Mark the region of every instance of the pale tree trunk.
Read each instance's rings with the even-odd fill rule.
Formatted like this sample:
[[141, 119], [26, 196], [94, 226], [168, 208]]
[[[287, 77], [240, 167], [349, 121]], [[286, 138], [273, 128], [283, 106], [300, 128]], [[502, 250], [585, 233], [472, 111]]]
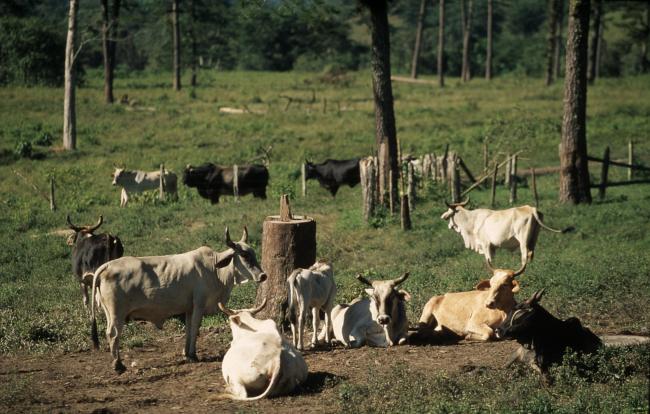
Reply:
[[445, 0], [439, 0], [439, 27], [438, 36], [437, 59], [437, 66], [438, 82], [440, 87], [444, 87], [444, 38], [445, 16]]
[[461, 17], [463, 37], [463, 50], [462, 61], [461, 78], [463, 82], [468, 82], [470, 79], [470, 68], [469, 53], [471, 29], [472, 5], [472, 0], [468, 0], [467, 8], [465, 5], [465, 0], [461, 0]]
[[493, 0], [488, 0], [487, 9], [487, 37], [486, 54], [485, 77], [488, 81], [492, 79], [492, 57], [493, 35]]
[[193, 88], [197, 85], [197, 46], [195, 28], [195, 0], [190, 0], [189, 4], [190, 6], [190, 17], [189, 22], [190, 26], [189, 31], [191, 42], [191, 50], [192, 54], [191, 59], [191, 79], [190, 83]]
[[76, 109], [75, 102], [76, 84], [75, 61], [75, 43], [77, 27], [78, 0], [69, 0], [69, 15], [65, 57], [64, 102], [63, 146], [65, 150], [76, 150]]
[[564, 111], [562, 127], [562, 137], [560, 151], [560, 185], [559, 198], [561, 202], [584, 203], [591, 203], [587, 153], [586, 126], [587, 78], [588, 43], [590, 5], [589, 0], [570, 0], [568, 17], [569, 21], [567, 34], [564, 103]]
[[181, 90], [181, 59], [180, 54], [181, 50], [181, 46], [179, 18], [179, 0], [173, 0], [172, 7], [172, 21], [173, 43], [173, 89], [177, 91]]
[[418, 66], [418, 62], [420, 54], [422, 34], [423, 30], [423, 23], [426, 10], [426, 0], [421, 0], [421, 2], [418, 17], [415, 42], [413, 53], [411, 69], [411, 78], [417, 78]]
[[547, 54], [546, 79], [545, 83], [547, 86], [552, 84], [555, 79], [555, 65], [556, 47], [558, 47], [557, 40], [557, 35], [559, 26], [558, 23], [558, 16], [557, 12], [558, 8], [557, 4], [560, 0], [547, 0], [548, 12], [548, 23], [547, 46]]
[[104, 93], [106, 103], [114, 103], [113, 87], [116, 47], [117, 29], [120, 5], [120, 0], [114, 0], [113, 6], [112, 16], [108, 6], [108, 0], [101, 0], [102, 16], [102, 44], [104, 67]]
[[601, 34], [602, 22], [602, 6], [603, 8], [602, 0], [594, 0], [593, 17], [593, 21], [592, 25], [593, 29], [591, 45], [589, 52], [588, 75], [588, 83], [593, 84], [598, 75]]
[[556, 6], [557, 7], [556, 12], [556, 39], [554, 49], [554, 60], [553, 62], [555, 74], [555, 79], [559, 79], [562, 75], [561, 70], [561, 50], [562, 40], [563, 22], [563, 18], [564, 0], [555, 0]]
[[[385, 205], [393, 207], [393, 214], [398, 202], [397, 195], [399, 171], [398, 166], [398, 151], [391, 79], [389, 27], [387, 13], [388, 6], [386, 0], [367, 0], [362, 2], [370, 9], [372, 42], [371, 63], [376, 125], [376, 140], [378, 155], [379, 183], [379, 190], [381, 202]], [[388, 202], [393, 199], [392, 205]]]

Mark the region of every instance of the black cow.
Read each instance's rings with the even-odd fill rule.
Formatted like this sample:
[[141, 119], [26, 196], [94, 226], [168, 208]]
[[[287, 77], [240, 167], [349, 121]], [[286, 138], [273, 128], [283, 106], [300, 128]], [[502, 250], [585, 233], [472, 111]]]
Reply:
[[579, 353], [594, 353], [602, 344], [600, 338], [587, 328], [583, 327], [578, 319], [574, 317], [569, 318], [563, 321], [553, 316], [538, 303], [544, 293], [543, 289], [533, 294], [529, 299], [516, 305], [508, 314], [506, 318], [495, 331], [497, 338], [512, 338], [522, 345], [512, 358], [511, 363], [517, 360], [528, 363], [546, 377], [551, 365], [561, 363], [567, 348]]
[[[196, 188], [201, 196], [208, 199], [214, 204], [218, 203], [220, 195], [233, 195], [233, 167], [222, 167], [211, 163], [207, 163], [197, 167], [193, 167], [189, 164], [184, 171], [183, 181], [185, 185], [192, 188]], [[243, 165], [238, 167], [238, 195], [245, 195], [251, 193], [256, 197], [266, 199], [266, 188], [269, 178], [269, 174], [267, 168], [262, 165]]]
[[317, 179], [321, 186], [329, 190], [334, 198], [340, 186], [346, 184], [353, 187], [360, 182], [359, 158], [355, 158], [348, 160], [335, 160], [329, 159], [320, 164], [314, 164], [306, 161], [305, 168], [306, 179]]
[[76, 232], [68, 238], [68, 244], [73, 246], [72, 253], [72, 264], [73, 272], [79, 282], [83, 298], [84, 305], [88, 306], [88, 289], [92, 283], [92, 277], [88, 278], [88, 274], [92, 274], [103, 264], [111, 260], [122, 257], [124, 251], [122, 243], [118, 237], [105, 233], [95, 235], [93, 232], [99, 228], [103, 222], [103, 216], [100, 215], [98, 222], [93, 226], [77, 226], [72, 224], [68, 214], [67, 219], [69, 227]]

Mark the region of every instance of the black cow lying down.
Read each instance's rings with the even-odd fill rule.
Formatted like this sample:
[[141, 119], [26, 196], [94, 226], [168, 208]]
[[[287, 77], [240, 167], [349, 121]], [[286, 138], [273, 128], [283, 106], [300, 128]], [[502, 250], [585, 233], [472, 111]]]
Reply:
[[[192, 188], [196, 188], [201, 196], [208, 199], [214, 204], [218, 203], [220, 195], [233, 195], [233, 167], [223, 167], [211, 163], [207, 163], [194, 168], [189, 164], [184, 171], [183, 181], [185, 185]], [[266, 199], [266, 188], [269, 178], [269, 174], [267, 168], [262, 165], [242, 165], [238, 167], [238, 195], [246, 195], [251, 193], [256, 197]]]
[[517, 360], [528, 363], [535, 369], [546, 376], [551, 365], [561, 363], [567, 348], [579, 353], [592, 353], [598, 350], [602, 344], [600, 338], [587, 328], [583, 327], [578, 319], [574, 317], [569, 318], [563, 321], [553, 316], [538, 303], [543, 295], [543, 289], [533, 294], [528, 300], [518, 304], [510, 311], [505, 319], [495, 332], [498, 338], [513, 338], [522, 346], [515, 354], [510, 363], [517, 361]]
[[350, 160], [335, 160], [329, 159], [320, 164], [314, 164], [306, 161], [305, 168], [306, 179], [317, 179], [322, 187], [326, 188], [331, 193], [334, 198], [340, 186], [346, 184], [353, 187], [360, 182], [359, 161], [358, 157]]

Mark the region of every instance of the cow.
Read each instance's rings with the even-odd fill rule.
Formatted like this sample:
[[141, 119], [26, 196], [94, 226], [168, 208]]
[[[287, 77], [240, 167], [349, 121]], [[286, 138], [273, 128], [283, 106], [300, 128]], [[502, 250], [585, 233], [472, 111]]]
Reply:
[[554, 229], [547, 226], [542, 222], [543, 214], [533, 207], [527, 205], [503, 210], [478, 209], [468, 210], [463, 207], [470, 201], [468, 199], [461, 203], [451, 204], [447, 203], [448, 209], [440, 218], [449, 221], [448, 227], [460, 233], [463, 238], [466, 247], [484, 255], [487, 260], [492, 261], [496, 247], [502, 247], [514, 252], [519, 246], [521, 253], [521, 260], [522, 264], [532, 259], [532, 253], [529, 259], [528, 253], [534, 251], [540, 227], [556, 233], [565, 233], [574, 229], [570, 227], [560, 230]]
[[[210, 200], [212, 204], [218, 203], [221, 195], [233, 195], [234, 176], [233, 171], [233, 167], [224, 167], [216, 165], [212, 163], [206, 163], [195, 168], [188, 164], [184, 171], [183, 181], [186, 186], [197, 189], [200, 196]], [[266, 167], [258, 164], [252, 165], [242, 165], [238, 167], [238, 195], [245, 195], [252, 193], [254, 197], [266, 199], [266, 188], [269, 178], [269, 174]]]
[[495, 331], [497, 338], [513, 338], [522, 346], [516, 351], [508, 365], [518, 360], [529, 364], [548, 379], [548, 369], [552, 365], [561, 363], [567, 349], [580, 353], [595, 353], [602, 345], [601, 339], [587, 328], [583, 327], [579, 319], [572, 317], [565, 320], [561, 320], [553, 316], [538, 303], [544, 294], [543, 289], [536, 292], [527, 300], [518, 304], [511, 309], [505, 319]]
[[282, 336], [273, 320], [258, 320], [253, 316], [266, 305], [266, 298], [260, 306], [254, 309], [236, 310], [231, 310], [219, 303], [220, 309], [228, 316], [233, 338], [232, 342], [222, 361], [222, 375], [229, 391], [219, 396], [239, 400], [257, 400], [267, 397], [290, 393], [297, 386], [306, 380], [308, 373], [308, 368], [300, 352]]
[[339, 187], [345, 184], [352, 187], [360, 183], [359, 158], [345, 160], [338, 160], [328, 159], [324, 162], [320, 164], [314, 164], [308, 161], [305, 164], [305, 171], [306, 179], [317, 179], [320, 185], [325, 188], [331, 193], [332, 197], [335, 197]]
[[288, 306], [290, 315], [293, 344], [300, 350], [304, 350], [303, 341], [304, 329], [308, 312], [311, 307], [312, 313], [313, 332], [312, 339], [312, 348], [318, 345], [317, 337], [319, 321], [319, 311], [323, 311], [325, 318], [326, 343], [330, 344], [331, 311], [333, 307], [336, 294], [336, 286], [331, 265], [322, 261], [318, 261], [308, 269], [299, 268], [293, 271], [287, 279], [288, 295]]
[[[384, 347], [405, 344], [407, 335], [408, 323], [406, 313], [405, 302], [410, 300], [410, 294], [404, 290], [399, 290], [395, 288], [408, 278], [409, 273], [404, 273], [401, 277], [391, 280], [381, 280], [369, 281], [361, 275], [357, 275], [357, 280], [371, 287], [365, 290], [369, 297], [356, 299], [349, 304], [343, 304], [335, 306], [332, 311], [332, 326], [334, 335], [337, 341], [350, 348], [358, 348], [365, 344], [369, 346]], [[324, 328], [319, 334], [319, 338], [326, 337]]]
[[[116, 167], [112, 176], [113, 180], [112, 185], [122, 187], [121, 196], [120, 207], [125, 207], [128, 202], [128, 193], [138, 193], [149, 190], [157, 190], [160, 186], [160, 170], [148, 172], [136, 170], [132, 171]], [[177, 178], [176, 174], [170, 171], [165, 171], [163, 176], [164, 182], [164, 188], [167, 193], [171, 194], [173, 198], [177, 198]]]
[[[232, 242], [227, 226], [224, 237], [228, 250], [217, 252], [205, 246], [185, 253], [165, 256], [133, 257], [123, 257], [106, 263], [98, 268], [94, 275], [92, 288], [93, 300], [96, 296], [107, 318], [106, 334], [113, 360], [113, 368], [119, 373], [125, 372], [125, 368], [120, 359], [119, 340], [124, 324], [131, 320], [144, 320], [152, 322], [160, 330], [167, 318], [178, 315], [185, 315], [185, 339], [184, 356], [189, 362], [197, 361], [196, 350], [196, 340], [203, 316], [216, 313], [218, 302], [227, 303], [233, 286], [252, 279], [259, 283], [266, 279], [266, 275], [258, 264], [254, 250], [247, 244], [248, 234], [245, 226], [240, 242]], [[98, 350], [98, 339], [95, 315], [95, 299], [91, 305], [92, 323], [91, 335], [94, 348]]]
[[123, 246], [121, 240], [117, 237], [107, 233], [97, 234], [92, 234], [103, 224], [103, 216], [100, 215], [97, 223], [92, 226], [77, 226], [72, 223], [69, 215], [67, 215], [67, 222], [69, 226], [74, 232], [67, 240], [67, 244], [72, 246], [72, 267], [73, 273], [76, 277], [80, 287], [83, 299], [84, 306], [88, 308], [88, 289], [92, 283], [92, 277], [97, 268], [108, 261], [121, 257], [124, 252]]
[[488, 280], [483, 280], [476, 285], [475, 290], [462, 292], [447, 293], [443, 295], [432, 297], [425, 305], [418, 324], [418, 330], [424, 333], [433, 330], [450, 332], [464, 339], [472, 340], [487, 341], [494, 338], [494, 331], [505, 319], [508, 313], [516, 304], [514, 296], [520, 289], [519, 284], [515, 278], [524, 272], [527, 262], [517, 271], [505, 269], [494, 269], [488, 259], [487, 264], [492, 273], [492, 277]]

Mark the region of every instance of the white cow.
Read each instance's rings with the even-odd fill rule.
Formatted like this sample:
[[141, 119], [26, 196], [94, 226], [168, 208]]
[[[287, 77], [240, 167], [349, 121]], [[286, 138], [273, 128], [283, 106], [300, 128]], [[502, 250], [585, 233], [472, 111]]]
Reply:
[[[164, 256], [136, 257], [123, 257], [103, 264], [94, 274], [92, 293], [101, 305], [106, 316], [107, 324], [106, 333], [113, 359], [113, 367], [119, 374], [125, 370], [119, 355], [119, 340], [124, 324], [131, 320], [144, 320], [152, 322], [160, 329], [167, 318], [184, 313], [186, 337], [184, 355], [189, 361], [196, 361], [196, 341], [203, 315], [217, 313], [217, 303], [227, 303], [234, 285], [244, 283], [251, 279], [260, 282], [266, 280], [266, 275], [260, 268], [254, 251], [247, 243], [248, 234], [246, 227], [239, 242], [231, 241], [227, 227], [225, 237], [228, 250], [217, 252], [205, 246], [186, 253]], [[98, 339], [95, 315], [95, 299], [91, 304], [92, 322], [92, 337], [94, 348], [98, 349]]]
[[333, 307], [336, 294], [336, 286], [331, 265], [324, 262], [318, 261], [308, 269], [299, 268], [293, 271], [287, 279], [288, 291], [288, 304], [294, 345], [300, 350], [304, 350], [303, 341], [304, 329], [307, 315], [310, 308], [312, 309], [312, 320], [313, 326], [312, 347], [316, 347], [318, 343], [317, 338], [319, 319], [319, 309], [325, 313], [326, 343], [330, 344], [331, 311]]
[[555, 233], [563, 233], [573, 230], [573, 226], [560, 230], [548, 227], [542, 222], [543, 214], [533, 207], [527, 205], [503, 210], [480, 209], [468, 210], [463, 207], [469, 202], [469, 199], [464, 202], [455, 204], [446, 203], [449, 208], [440, 218], [449, 221], [449, 227], [462, 235], [466, 247], [484, 255], [487, 260], [492, 262], [496, 247], [502, 247], [514, 252], [519, 246], [521, 253], [521, 261], [522, 265], [528, 262], [530, 253], [531, 260], [539, 232], [540, 226]]
[[[138, 170], [134, 171], [126, 170], [122, 168], [116, 168], [112, 175], [113, 179], [112, 185], [122, 186], [120, 206], [125, 207], [128, 201], [128, 193], [138, 193], [149, 190], [154, 190], [159, 189], [160, 181], [160, 170], [148, 172]], [[175, 198], [177, 197], [177, 178], [176, 174], [170, 171], [164, 171], [164, 179], [165, 191], [170, 194]]]
[[285, 339], [280, 334], [274, 321], [270, 319], [266, 320], [255, 319], [254, 315], [266, 305], [266, 299], [258, 308], [233, 311], [219, 303], [220, 309], [228, 315], [233, 338], [231, 345], [223, 358], [222, 367], [222, 373], [229, 392], [221, 396], [238, 400], [257, 400], [266, 397], [289, 393], [297, 386], [306, 380], [308, 373], [308, 368], [301, 354]]

